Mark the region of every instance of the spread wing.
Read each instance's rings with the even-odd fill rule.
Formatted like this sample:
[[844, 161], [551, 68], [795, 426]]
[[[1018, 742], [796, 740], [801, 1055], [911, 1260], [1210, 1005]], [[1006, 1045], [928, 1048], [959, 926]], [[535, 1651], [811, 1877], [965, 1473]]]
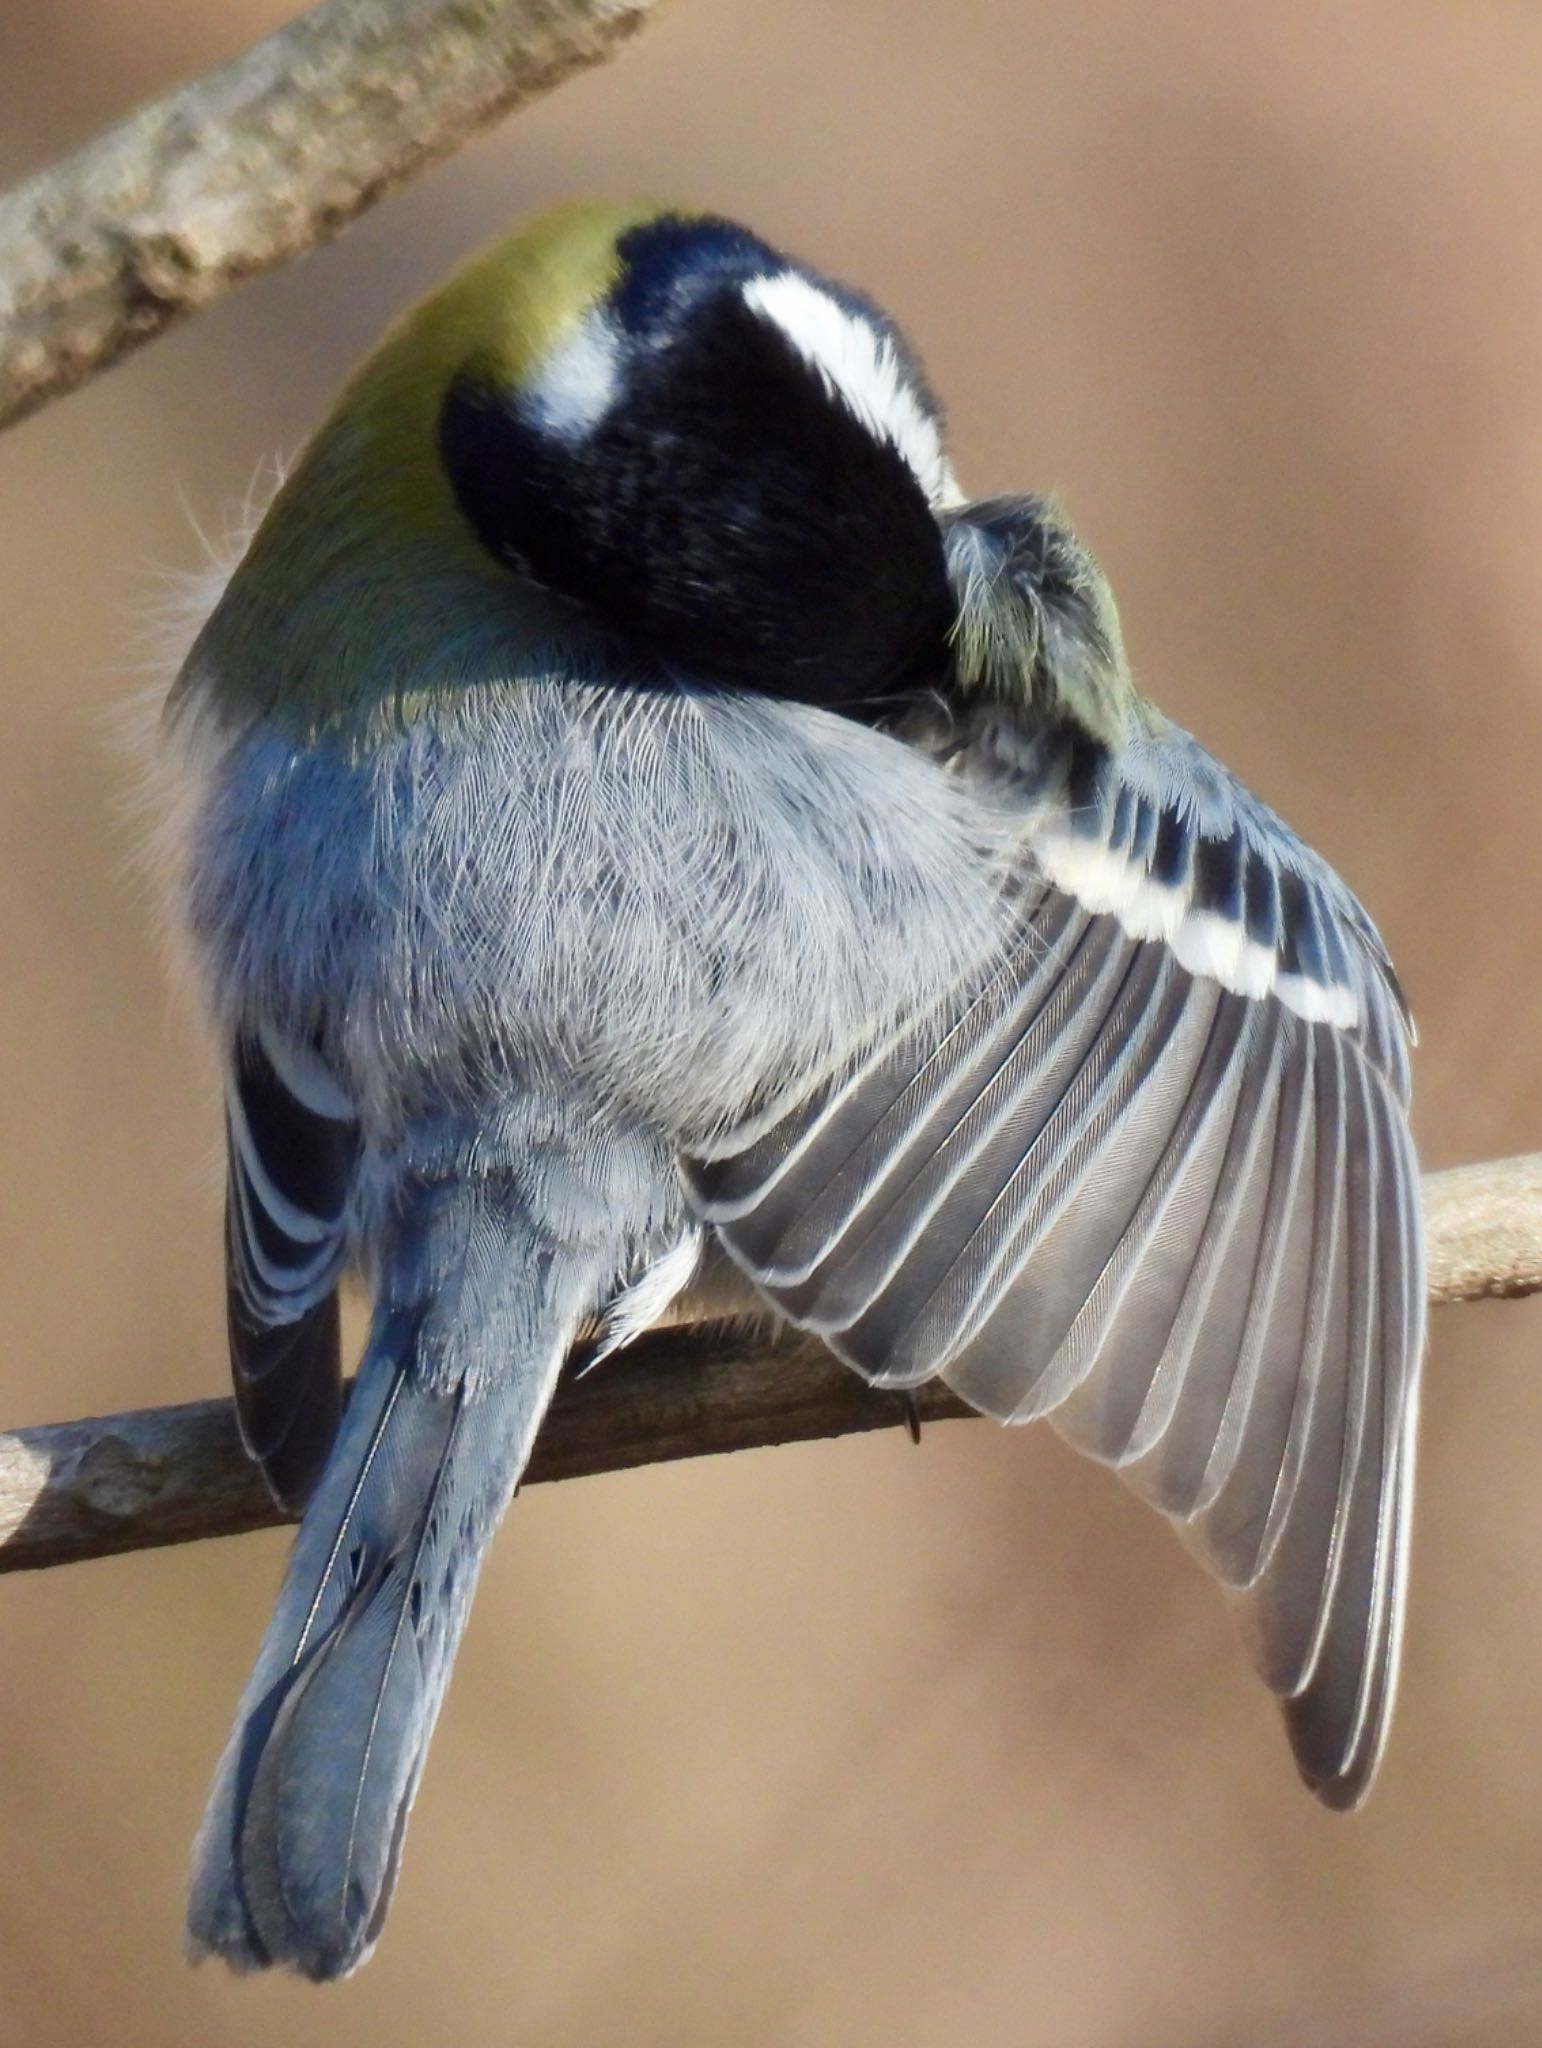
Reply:
[[1014, 1423], [1043, 1415], [1163, 1510], [1233, 1595], [1256, 1665], [1283, 1704], [1301, 1774], [1330, 1806], [1355, 1804], [1374, 1772], [1390, 1708], [1397, 1649], [1425, 1294], [1417, 1174], [1407, 1124], [1409, 1025], [1389, 963], [1369, 919], [1333, 872], [1185, 734], [1169, 726], [1113, 750], [1061, 729], [996, 737], [996, 760], [1022, 805], [1028, 849], [1017, 938], [1000, 967], [946, 1011], [901, 1031], [771, 1129], [728, 1140], [687, 1164], [692, 1197], [730, 1255], [779, 1309], [877, 1384], [905, 1387], [939, 1376], [978, 1410]]
[[342, 1406], [337, 1286], [346, 1257], [346, 1211], [359, 1140], [351, 1105], [314, 1055], [281, 1045], [265, 1034], [237, 1041], [227, 1076], [227, 1318], [234, 1390], [243, 1439], [280, 1504], [296, 1510], [307, 1500], [329, 1452]]

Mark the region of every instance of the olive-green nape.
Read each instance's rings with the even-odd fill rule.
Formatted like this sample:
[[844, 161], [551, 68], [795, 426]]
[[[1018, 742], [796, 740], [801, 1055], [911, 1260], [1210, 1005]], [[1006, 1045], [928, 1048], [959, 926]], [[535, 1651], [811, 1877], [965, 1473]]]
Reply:
[[440, 287], [408, 311], [389, 331], [360, 374], [361, 384], [385, 357], [409, 360], [415, 377], [440, 393], [461, 368], [472, 362], [515, 389], [530, 379], [583, 317], [619, 279], [618, 242], [630, 229], [676, 209], [645, 201], [630, 204], [572, 202], [551, 211], [472, 257]]
[[[485, 249], [399, 318], [356, 372], [276, 495], [199, 641], [199, 657], [214, 696], [228, 708], [290, 716], [308, 725], [349, 717], [373, 702], [399, 699], [415, 619], [428, 632], [439, 608], [464, 606], [468, 589], [496, 586], [500, 604], [510, 603], [507, 574], [491, 560], [457, 505], [439, 454], [438, 427], [448, 388], [465, 371], [514, 391], [529, 381], [621, 276], [617, 244], [630, 229], [669, 213], [696, 214], [654, 202], [564, 205]], [[404, 607], [399, 581], [409, 562], [414, 583]], [[390, 617], [379, 608], [390, 591]]]
[[365, 442], [374, 453], [369, 487], [412, 528], [425, 532], [446, 522], [461, 530], [436, 453], [437, 423], [447, 392], [458, 376], [470, 371], [494, 386], [515, 392], [530, 381], [620, 276], [617, 242], [631, 229], [672, 210], [654, 201], [628, 204], [572, 203], [553, 210], [468, 259], [447, 281], [400, 316], [350, 380], [314, 446], [318, 449], [338, 434]]

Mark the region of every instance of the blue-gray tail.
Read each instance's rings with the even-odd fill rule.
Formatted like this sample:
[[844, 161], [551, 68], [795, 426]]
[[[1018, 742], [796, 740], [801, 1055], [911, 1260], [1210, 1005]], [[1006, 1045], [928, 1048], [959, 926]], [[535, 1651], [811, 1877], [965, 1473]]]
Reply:
[[508, 1192], [485, 1183], [419, 1184], [404, 1202], [364, 1361], [326, 1468], [297, 1535], [279, 1600], [220, 1765], [194, 1853], [188, 1935], [194, 1956], [217, 1953], [239, 1970], [282, 1964], [318, 1980], [344, 1975], [364, 1960], [378, 1936], [393, 1886], [404, 1829], [486, 1545], [519, 1480], [572, 1335], [593, 1304], [594, 1263], [559, 1253]]

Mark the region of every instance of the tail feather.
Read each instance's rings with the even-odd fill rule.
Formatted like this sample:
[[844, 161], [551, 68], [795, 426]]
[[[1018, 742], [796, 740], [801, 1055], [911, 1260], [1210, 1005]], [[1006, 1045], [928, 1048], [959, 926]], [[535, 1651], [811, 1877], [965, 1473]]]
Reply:
[[[337, 1441], [298, 1533], [280, 1598], [219, 1769], [195, 1850], [189, 1917], [193, 1956], [219, 1953], [237, 1970], [283, 1964], [319, 1980], [345, 1975], [365, 1959], [378, 1934], [395, 1878], [404, 1828], [486, 1545], [518, 1482], [576, 1324], [589, 1306], [583, 1269], [553, 1267], [550, 1252], [506, 1229], [500, 1261], [478, 1261], [493, 1290], [471, 1308], [462, 1293], [457, 1320], [469, 1355], [481, 1349], [483, 1370], [446, 1373], [434, 1331], [432, 1304], [383, 1301]], [[483, 1216], [467, 1240], [484, 1241]]]

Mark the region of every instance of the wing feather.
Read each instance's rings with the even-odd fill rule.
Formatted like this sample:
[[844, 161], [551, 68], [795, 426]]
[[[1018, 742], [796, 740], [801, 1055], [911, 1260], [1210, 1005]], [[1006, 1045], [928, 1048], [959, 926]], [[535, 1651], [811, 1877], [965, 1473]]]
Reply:
[[[943, 1376], [964, 1398], [1007, 1421], [1024, 1421], [1057, 1407], [1083, 1380], [1096, 1350], [1085, 1327], [1069, 1342], [1080, 1318], [1095, 1317], [1129, 1274], [1117, 1271], [1126, 1247], [1137, 1261], [1141, 1246], [1198, 1160], [1224, 1111], [1226, 1073], [1238, 1018], [1208, 992], [1199, 1001], [1158, 947], [1139, 949], [1163, 971], [1168, 1028], [1160, 1048], [1147, 1041], [1129, 1046], [1125, 1073], [1139, 1075], [1142, 1084], [1121, 1118], [1109, 1121], [1102, 1153], [1117, 1143], [1118, 1165], [1104, 1155], [1097, 1179], [1065, 1189], [1054, 1225], [1024, 1243], [1032, 1264], [1025, 1263], [1017, 1315], [998, 1317], [942, 1368]], [[1024, 1355], [1043, 1360], [1038, 1370], [1024, 1371]]]
[[227, 1075], [227, 1182], [226, 1209], [227, 1320], [233, 1381], [243, 1440], [282, 1505], [297, 1509], [308, 1498], [333, 1440], [342, 1404], [337, 1285], [347, 1254], [347, 1206], [359, 1141], [351, 1106], [314, 1054], [283, 1046], [265, 1035], [251, 1034], [237, 1041]]
[[1167, 1514], [1229, 1593], [1259, 1671], [1282, 1699], [1301, 1773], [1328, 1804], [1354, 1804], [1375, 1769], [1392, 1696], [1405, 1555], [1412, 1418], [1423, 1335], [1423, 1245], [1406, 1111], [1410, 1026], [1375, 928], [1333, 872], [1182, 733], [1166, 727], [1117, 752], [1043, 729], [980, 742], [1023, 808], [1020, 937], [992, 972], [940, 1015], [903, 1021], [832, 1082], [770, 1127], [727, 1136], [684, 1166], [691, 1199], [727, 1251], [777, 1308], [877, 1384], [907, 1388], [939, 1376], [979, 1410], [1012, 1422], [1043, 1415]]
[[[1202, 1212], [1196, 1215], [1190, 1260], [1175, 1240], [1170, 1257], [1155, 1256], [1144, 1239], [1116, 1317], [1099, 1346], [1094, 1407], [1066, 1411], [1060, 1421], [1065, 1433], [1094, 1455], [1129, 1469], [1125, 1476], [1167, 1513], [1184, 1516], [1192, 1510], [1194, 1489], [1210, 1461], [1242, 1347], [1243, 1329], [1267, 1206], [1267, 1160], [1274, 1135], [1287, 1024], [1280, 1013], [1265, 1010], [1253, 1016], [1255, 1038], [1239, 1049], [1241, 1071], [1218, 1175]], [[1091, 1413], [1098, 1418], [1096, 1434], [1089, 1427]]]
[[989, 1143], [943, 1179], [927, 1174], [927, 1208], [906, 1218], [907, 1258], [886, 1258], [886, 1285], [850, 1323], [840, 1316], [847, 1290], [845, 1271], [833, 1269], [826, 1303], [812, 1327], [833, 1337], [837, 1350], [887, 1384], [912, 1384], [933, 1374], [938, 1357], [955, 1358], [992, 1313], [1038, 1240], [1069, 1204], [1105, 1147], [1111, 1130], [1145, 1072], [1138, 1057], [1125, 1061], [1112, 1055], [1125, 1044], [1140, 1049], [1164, 1019], [1153, 999], [1158, 978], [1151, 962], [1130, 963], [1113, 951], [1076, 1006], [1076, 1016], [1055, 1032], [1043, 1057], [1036, 1058], [1031, 1033], [1021, 1050], [1016, 1114], [998, 1118]]

